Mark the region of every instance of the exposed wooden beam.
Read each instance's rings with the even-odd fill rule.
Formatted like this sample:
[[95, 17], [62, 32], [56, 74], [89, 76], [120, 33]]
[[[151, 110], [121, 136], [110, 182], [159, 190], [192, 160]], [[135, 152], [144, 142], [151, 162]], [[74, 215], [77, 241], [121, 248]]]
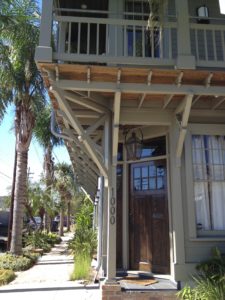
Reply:
[[90, 81], [91, 77], [91, 70], [89, 66], [87, 69], [87, 83], [89, 84], [91, 80]]
[[67, 80], [59, 80], [58, 82], [54, 82], [56, 86], [61, 89], [72, 90], [89, 91], [88, 90], [95, 92], [114, 92], [118, 91], [118, 87], [120, 89], [121, 93], [134, 93], [138, 94], [142, 93], [155, 94], [165, 94], [163, 95], [170, 94], [178, 95], [185, 94], [183, 95], [194, 94], [198, 94], [210, 96], [211, 95], [225, 96], [225, 90], [223, 86], [211, 86], [207, 88], [201, 85], [182, 85], [181, 87], [177, 87], [177, 85], [167, 84], [152, 84], [149, 86], [146, 84], [142, 84], [122, 83], [118, 86], [117, 83], [109, 82], [92, 82], [88, 85], [86, 81]]
[[64, 97], [73, 102], [80, 105], [92, 110], [93, 110], [99, 113], [103, 113], [107, 111], [104, 107], [88, 99], [85, 99], [79, 96], [72, 92], [66, 91], [65, 91], [61, 93], [63, 93]]
[[140, 99], [138, 107], [138, 111], [140, 109], [145, 99], [146, 95], [145, 93], [141, 95], [143, 96], [140, 97]]
[[121, 82], [121, 73], [122, 73], [121, 69], [118, 69], [117, 76], [117, 84], [119, 85]]
[[151, 84], [152, 76], [153, 72], [150, 70], [148, 74], [147, 81], [147, 85], [150, 86]]
[[175, 83], [177, 86], [178, 87], [180, 87], [182, 83], [182, 80], [184, 73], [185, 72], [181, 71], [178, 76]]
[[113, 127], [113, 134], [112, 151], [113, 161], [113, 165], [116, 165], [117, 163], [118, 144], [119, 136], [119, 131], [120, 115], [120, 111], [121, 95], [121, 91], [120, 93], [119, 91], [115, 93], [114, 100], [114, 110]]
[[192, 102], [192, 106], [194, 106], [197, 101], [201, 98], [201, 95], [199, 95], [195, 97]]
[[137, 109], [125, 109], [121, 108], [120, 117], [120, 124], [129, 125], [162, 125], [167, 126], [171, 125], [173, 115], [172, 112], [168, 112], [164, 110], [156, 110], [158, 109], [152, 110], [141, 110], [137, 111]]
[[103, 124], [106, 118], [106, 115], [103, 115], [100, 119], [87, 129], [86, 132], [88, 135], [92, 134], [97, 128]]
[[76, 117], [70, 107], [64, 96], [64, 95], [61, 90], [54, 86], [53, 85], [50, 89], [51, 91], [55, 96], [57, 100], [60, 104], [64, 112], [65, 112], [69, 119], [71, 124], [76, 131], [78, 135], [82, 138], [82, 141], [90, 156], [94, 162], [95, 162], [99, 169], [102, 175], [107, 177], [107, 170], [105, 166], [101, 160], [100, 159], [95, 149], [95, 145], [93, 141], [91, 140], [89, 136], [87, 136], [84, 130]]
[[171, 102], [174, 95], [169, 95], [165, 96], [163, 108], [164, 109], [168, 106], [170, 102]]
[[212, 110], [214, 110], [218, 108], [223, 102], [224, 104], [225, 98], [224, 96], [223, 98], [218, 101], [212, 108]]
[[210, 87], [212, 78], [213, 77], [213, 73], [211, 72], [210, 72], [205, 80], [205, 87], [208, 88]]

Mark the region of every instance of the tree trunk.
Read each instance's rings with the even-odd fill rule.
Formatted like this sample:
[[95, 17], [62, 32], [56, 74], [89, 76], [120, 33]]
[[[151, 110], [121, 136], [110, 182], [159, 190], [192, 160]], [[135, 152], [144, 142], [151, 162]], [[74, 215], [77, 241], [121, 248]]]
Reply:
[[[46, 191], [47, 189], [50, 193], [52, 182], [53, 170], [52, 151], [52, 145], [48, 145], [47, 149], [45, 150], [44, 161], [45, 176], [46, 182]], [[49, 232], [51, 229], [51, 220], [49, 215], [47, 211], [45, 209], [44, 223], [44, 227], [47, 232]]]
[[17, 151], [17, 163], [16, 180], [15, 195], [14, 202], [13, 217], [12, 236], [10, 252], [17, 255], [21, 255], [22, 253], [22, 238], [23, 220], [25, 203], [27, 190], [27, 165], [28, 151]]
[[60, 209], [60, 222], [59, 235], [62, 236], [64, 235], [64, 230], [63, 232], [64, 224], [64, 210], [62, 206]]
[[17, 160], [16, 179], [15, 188], [14, 205], [13, 214], [12, 237], [11, 243], [10, 252], [16, 255], [22, 254], [22, 238], [23, 220], [24, 210], [27, 193], [27, 172], [28, 152], [32, 136], [32, 132], [34, 125], [34, 117], [33, 113], [30, 108], [30, 105], [27, 104], [29, 98], [29, 94], [26, 94], [25, 101], [20, 101], [16, 107], [15, 122], [16, 140]]
[[71, 212], [71, 205], [70, 200], [68, 200], [67, 207], [67, 231], [70, 232], [70, 226], [71, 224], [70, 220]]

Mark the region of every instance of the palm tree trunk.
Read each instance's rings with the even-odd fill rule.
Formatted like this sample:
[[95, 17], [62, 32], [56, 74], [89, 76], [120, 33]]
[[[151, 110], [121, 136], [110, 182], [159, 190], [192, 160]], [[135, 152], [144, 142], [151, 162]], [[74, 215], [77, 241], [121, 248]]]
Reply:
[[[45, 173], [46, 183], [46, 188], [49, 192], [50, 191], [52, 183], [53, 161], [52, 163], [52, 147], [53, 146], [49, 145], [48, 146], [45, 153], [44, 158]], [[47, 211], [45, 209], [44, 223], [44, 227], [47, 232], [49, 232], [51, 229], [51, 220], [49, 215]]]
[[27, 188], [27, 165], [28, 151], [17, 151], [17, 163], [16, 180], [15, 197], [14, 202], [13, 217], [12, 236], [10, 252], [17, 255], [21, 255], [22, 253], [22, 233], [23, 225], [24, 207], [26, 198]]
[[70, 200], [68, 200], [67, 207], [67, 231], [70, 232], [70, 224], [71, 226], [70, 221], [71, 209], [71, 205]]
[[62, 206], [60, 209], [60, 222], [59, 235], [62, 236], [64, 235], [63, 229], [64, 227], [64, 210]]

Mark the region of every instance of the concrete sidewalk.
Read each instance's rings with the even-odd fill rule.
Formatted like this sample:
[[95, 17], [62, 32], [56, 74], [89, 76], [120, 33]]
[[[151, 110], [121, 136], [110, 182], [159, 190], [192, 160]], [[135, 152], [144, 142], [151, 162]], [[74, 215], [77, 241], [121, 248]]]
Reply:
[[74, 234], [69, 233], [62, 237], [63, 241], [52, 249], [50, 253], [44, 255], [40, 258], [35, 266], [28, 270], [17, 274], [17, 278], [8, 285], [0, 287], [0, 299], [7, 300], [34, 300], [39, 299], [57, 300], [65, 298], [67, 300], [73, 299], [82, 300], [96, 300], [101, 299], [98, 285], [88, 285], [86, 287], [78, 282], [69, 281], [70, 275], [73, 269], [73, 257], [67, 252], [67, 244]]

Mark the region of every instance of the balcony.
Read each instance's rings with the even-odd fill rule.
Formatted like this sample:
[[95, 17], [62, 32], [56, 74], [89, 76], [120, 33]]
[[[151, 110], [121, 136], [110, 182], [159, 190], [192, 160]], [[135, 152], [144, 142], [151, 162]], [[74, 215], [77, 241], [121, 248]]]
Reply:
[[163, 26], [157, 26], [151, 27], [147, 26], [147, 21], [141, 20], [136, 20], [109, 18], [82, 17], [66, 16], [54, 16], [55, 47], [53, 56], [54, 60], [78, 62], [83, 62], [107, 64], [140, 65], [155, 65], [174, 66], [177, 53], [177, 27], [175, 22], [164, 23]]
[[182, 54], [181, 48], [187, 44], [190, 49], [189, 55], [193, 57], [194, 64], [191, 68], [220, 68], [224, 67], [225, 55], [225, 21], [221, 18], [207, 19], [207, 24], [203, 24], [194, 17], [190, 17], [188, 22], [189, 30], [188, 28], [189, 35], [181, 47], [180, 35], [182, 37], [182, 28], [178, 28], [178, 24], [176, 16], [167, 16], [165, 21], [157, 23], [151, 26], [146, 17], [131, 19], [124, 13], [119, 16], [106, 11], [85, 11], [85, 16], [82, 10], [76, 9], [55, 9], [53, 16], [51, 30], [54, 37], [54, 44], [52, 58], [54, 62], [65, 63], [80, 63], [89, 64], [112, 65], [153, 66], [175, 68], [180, 53]]

